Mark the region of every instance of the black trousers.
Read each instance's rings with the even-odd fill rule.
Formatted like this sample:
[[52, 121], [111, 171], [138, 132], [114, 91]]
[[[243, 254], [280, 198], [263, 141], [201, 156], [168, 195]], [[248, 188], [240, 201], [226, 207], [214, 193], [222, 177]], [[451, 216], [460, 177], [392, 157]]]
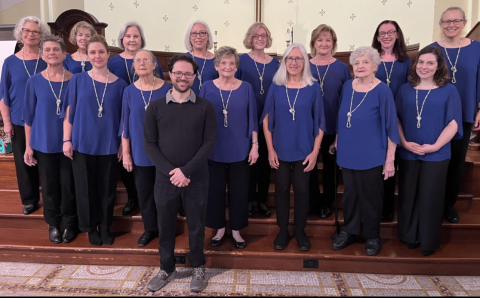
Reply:
[[98, 226], [102, 229], [108, 228], [112, 225], [115, 196], [118, 178], [118, 161], [117, 154], [107, 155], [89, 155], [74, 151], [73, 161], [72, 162], [74, 175], [76, 196], [77, 200], [77, 210], [79, 222], [79, 227], [82, 232], [88, 232], [96, 230]]
[[126, 190], [128, 196], [128, 200], [138, 201], [138, 195], [136, 185], [136, 181], [134, 176], [134, 172], [135, 171], [129, 172], [123, 167], [123, 163], [124, 162], [120, 161], [118, 166], [120, 173], [121, 178]]
[[26, 147], [25, 131], [23, 126], [20, 126], [13, 124], [14, 136], [11, 138], [12, 142], [12, 150], [16, 171], [17, 181], [21, 200], [23, 205], [38, 204], [40, 199], [39, 184], [39, 175], [37, 167], [31, 167], [25, 164], [24, 159], [24, 155]]
[[144, 230], [150, 232], [158, 232], [157, 217], [157, 213], [155, 201], [154, 196], [154, 188], [155, 184], [156, 170], [154, 166], [138, 166], [134, 165], [133, 170], [136, 183], [136, 188], [138, 193], [139, 199], [139, 205], [143, 223], [144, 223]]
[[225, 201], [226, 187], [228, 184], [228, 205], [230, 228], [233, 230], [239, 230], [248, 226], [247, 203], [248, 205], [248, 191], [250, 171], [249, 165], [246, 160], [232, 163], [224, 163], [208, 160], [209, 176], [210, 179], [208, 191], [207, 216], [206, 225], [211, 228], [218, 229], [225, 227]]
[[472, 128], [474, 123], [463, 122], [463, 138], [459, 140], [451, 140], [451, 157], [448, 168], [447, 175], [447, 179], [445, 193], [445, 208], [452, 207], [455, 205], [462, 182], [465, 160], [468, 149], [468, 146]]
[[395, 191], [397, 175], [398, 161], [399, 157], [397, 153], [396, 151], [394, 164], [395, 170], [395, 174], [391, 177], [383, 182], [384, 184], [384, 195], [383, 210], [382, 212], [385, 217], [390, 214], [394, 214], [395, 208]]
[[439, 161], [438, 162], [414, 160], [406, 160], [400, 159], [400, 166], [398, 224], [398, 236], [400, 240], [410, 243], [420, 242], [422, 250], [434, 250], [440, 247], [440, 243], [441, 227], [443, 219], [445, 189], [443, 186], [446, 182], [447, 172], [449, 160]]
[[293, 181], [294, 199], [294, 216], [295, 232], [303, 232], [305, 227], [308, 214], [309, 198], [309, 180], [310, 172], [305, 172], [303, 171], [306, 166], [302, 165], [303, 160], [292, 162], [287, 162], [279, 160], [279, 168], [275, 172], [275, 205], [277, 217], [277, 224], [280, 228], [280, 232], [287, 232], [288, 230], [290, 205], [290, 188]]
[[259, 129], [258, 135], [259, 149], [259, 157], [254, 165], [250, 166], [250, 177], [248, 198], [248, 202], [256, 201], [259, 203], [266, 203], [267, 201], [270, 182], [271, 170], [268, 159], [268, 151], [264, 134], [263, 130]]
[[361, 229], [361, 222], [363, 216], [363, 231], [364, 237], [368, 239], [379, 238], [379, 233], [384, 192], [383, 187], [383, 166], [379, 166], [366, 170], [355, 170], [344, 168], [342, 170], [344, 186], [343, 204], [344, 224], [343, 230], [349, 234], [360, 235]]
[[[320, 191], [318, 179], [318, 168], [316, 163], [310, 174], [309, 190], [310, 204], [310, 208], [314, 209], [327, 207], [331, 207], [335, 197], [335, 190], [338, 185], [340, 171], [335, 161], [336, 155], [329, 154], [329, 147], [335, 140], [335, 135], [324, 135], [321, 144], [320, 151], [322, 158], [323, 168], [322, 173], [323, 191], [323, 195], [320, 194]], [[335, 185], [335, 169], [336, 171], [337, 185]]]
[[40, 176], [42, 187], [44, 218], [49, 225], [59, 227], [62, 222], [64, 229], [76, 229], [77, 225], [77, 212], [72, 164], [71, 160], [63, 155], [63, 153], [43, 153], [35, 150], [35, 156], [38, 162], [37, 164]]
[[189, 246], [190, 250], [189, 255], [189, 262], [192, 267], [197, 267], [205, 264], [204, 246], [205, 232], [205, 226], [208, 191], [208, 174], [199, 181], [192, 180], [188, 186], [180, 188], [172, 185], [169, 178], [157, 171], [155, 186], [155, 201], [156, 205], [159, 234], [159, 249], [161, 269], [169, 273], [175, 271], [175, 261], [174, 254], [176, 230], [177, 218], [177, 212], [181, 201], [183, 202], [188, 228]]

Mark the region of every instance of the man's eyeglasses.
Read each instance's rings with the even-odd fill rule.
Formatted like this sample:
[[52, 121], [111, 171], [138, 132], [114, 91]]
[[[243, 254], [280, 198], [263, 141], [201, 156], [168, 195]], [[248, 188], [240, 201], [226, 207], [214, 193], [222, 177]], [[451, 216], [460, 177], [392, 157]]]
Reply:
[[190, 72], [184, 73], [183, 73], [179, 71], [175, 72], [172, 72], [172, 73], [175, 77], [175, 78], [179, 79], [183, 76], [185, 76], [186, 79], [192, 79], [194, 75], [193, 73], [188, 73]]
[[27, 35], [32, 34], [33, 36], [37, 36], [41, 34], [41, 32], [36, 30], [31, 30], [24, 28], [22, 28], [22, 32]]
[[199, 37], [203, 37], [207, 36], [207, 32], [205, 31], [202, 31], [198, 32], [190, 32], [190, 36], [194, 37], [201, 36]]
[[384, 37], [385, 35], [392, 36], [397, 32], [394, 30], [390, 30], [387, 32], [380, 31], [378, 35], [381, 37]]

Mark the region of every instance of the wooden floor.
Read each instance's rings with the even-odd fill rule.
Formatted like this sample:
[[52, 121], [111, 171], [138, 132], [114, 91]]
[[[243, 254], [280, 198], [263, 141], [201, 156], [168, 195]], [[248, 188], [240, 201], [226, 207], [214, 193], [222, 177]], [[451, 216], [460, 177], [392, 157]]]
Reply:
[[[273, 248], [273, 242], [278, 231], [273, 198], [273, 185], [270, 190], [269, 203], [272, 207], [272, 216], [266, 219], [258, 214], [249, 219], [249, 226], [241, 231], [248, 245], [244, 250], [236, 249], [231, 235], [226, 235], [220, 247], [211, 247], [210, 240], [214, 233], [211, 229], [206, 228], [205, 250], [208, 267], [222, 268], [295, 270], [315, 270], [335, 272], [398, 274], [467, 275], [480, 275], [480, 197], [479, 193], [480, 175], [480, 154], [476, 152], [469, 152], [464, 179], [461, 195], [456, 206], [462, 220], [457, 224], [443, 222], [441, 247], [433, 256], [423, 257], [419, 249], [409, 250], [396, 237], [397, 222], [382, 222], [381, 227], [382, 250], [379, 255], [372, 257], [365, 255], [363, 239], [341, 251], [331, 249], [332, 241], [329, 236], [334, 232], [334, 216], [323, 220], [314, 215], [310, 215], [307, 222], [306, 232], [310, 239], [312, 249], [306, 253], [298, 250], [296, 240], [292, 237], [286, 250], [278, 251]], [[0, 261], [10, 261], [73, 264], [134, 265], [159, 265], [159, 259], [156, 239], [144, 248], [137, 247], [137, 241], [143, 231], [143, 225], [138, 210], [128, 216], [122, 216], [121, 212], [126, 198], [125, 191], [120, 183], [118, 188], [112, 230], [116, 237], [114, 244], [95, 247], [89, 244], [86, 233], [82, 233], [75, 241], [69, 244], [53, 244], [48, 239], [48, 226], [44, 221], [42, 208], [28, 216], [23, 215], [15, 178], [11, 172], [13, 164], [12, 158], [8, 156], [1, 156], [0, 161], [1, 170], [0, 175]], [[176, 254], [178, 258], [179, 266], [188, 266], [188, 235], [185, 218], [179, 216], [177, 222]], [[290, 215], [290, 232], [293, 233], [293, 208]], [[340, 209], [339, 215], [340, 223], [343, 224], [343, 216]], [[341, 198], [343, 187], [339, 187], [339, 198]]]

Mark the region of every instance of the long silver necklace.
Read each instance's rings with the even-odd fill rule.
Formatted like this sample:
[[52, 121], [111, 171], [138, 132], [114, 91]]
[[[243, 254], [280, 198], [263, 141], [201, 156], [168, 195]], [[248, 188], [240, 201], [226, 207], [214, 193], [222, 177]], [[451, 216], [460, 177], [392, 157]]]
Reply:
[[420, 111], [419, 112], [418, 103], [418, 89], [416, 89], [416, 108], [417, 118], [416, 116], [417, 122], [417, 129], [419, 129], [421, 125], [422, 116], [421, 118], [421, 116], [423, 112], [425, 102], [430, 93], [433, 88], [433, 84], [432, 83], [432, 88], [428, 91], [423, 101]]
[[219, 92], [221, 97], [223, 109], [222, 114], [223, 112], [224, 118], [224, 127], [228, 127], [228, 112], [227, 110], [230, 98], [235, 84], [235, 80], [232, 84], [230, 92], [226, 103], [224, 101], [220, 84], [220, 81], [218, 82], [219, 86]]
[[394, 65], [395, 60], [393, 60], [392, 63], [392, 65], [390, 69], [390, 72], [387, 71], [387, 68], [385, 63], [383, 60], [382, 62], [384, 66], [386, 74], [386, 80], [387, 86], [389, 86], [391, 82], [390, 78], [391, 78], [392, 73]]
[[46, 70], [47, 79], [49, 83], [51, 90], [56, 100], [56, 114], [59, 115], [61, 114], [61, 107], [60, 109], [61, 101], [61, 95], [64, 83], [65, 73], [65, 68], [63, 68], [62, 80], [60, 89], [58, 97], [56, 95], [52, 85], [49, 77], [48, 68]]
[[[199, 90], [201, 90], [202, 86], [202, 78], [203, 80], [202, 76], [206, 62], [208, 53], [208, 51], [207, 49], [205, 56], [205, 57], [201, 71], [199, 71], [197, 76], [199, 81]], [[193, 58], [194, 57], [196, 57], [193, 54], [193, 50], [191, 54]]]
[[299, 84], [296, 94], [293, 104], [293, 105], [291, 104], [288, 92], [287, 83], [285, 86], [286, 94], [289, 106], [289, 111], [292, 115], [292, 120], [295, 121], [295, 106], [298, 96], [302, 81], [300, 79]]
[[461, 37], [456, 58], [455, 60], [455, 64], [452, 64], [452, 63], [447, 50], [445, 46], [445, 40], [443, 37], [443, 44], [444, 50], [446, 54], [448, 60], [451, 66], [452, 76], [452, 83], [454, 84], [456, 83], [456, 79], [455, 77], [457, 70], [457, 68], [456, 68], [460, 52], [462, 43], [463, 37]]
[[136, 73], [135, 71], [133, 75], [131, 78], [130, 73], [130, 72], [128, 68], [127, 61], [127, 60], [124, 56], [124, 60], [127, 73], [130, 84], [132, 84], [134, 82]]
[[353, 88], [351, 99], [349, 112], [347, 114], [347, 122], [346, 126], [347, 128], [351, 128], [351, 119], [352, 115], [359, 107], [364, 101], [366, 97], [371, 89], [373, 84], [373, 79], [369, 86], [369, 89], [364, 96], [358, 105], [352, 110], [353, 99], [355, 91], [355, 89], [358, 84], [358, 80], [357, 78], [357, 82]]
[[99, 118], [103, 117], [103, 113], [102, 115], [103, 109], [103, 104], [106, 91], [108, 85], [108, 81], [110, 72], [107, 69], [107, 74], [105, 86], [101, 102], [99, 100], [95, 84], [94, 79], [94, 77], [93, 68], [91, 72], [92, 76], [92, 81], [96, 98], [98, 106], [98, 116]]
[[152, 87], [148, 102], [146, 102], [143, 92], [142, 80], [140, 78], [140, 88], [141, 94], [145, 105], [145, 109], [146, 111], [151, 101], [152, 96], [155, 83], [155, 76], [153, 76], [153, 80]]
[[[22, 49], [22, 59], [24, 67], [29, 77], [31, 77], [31, 76], [26, 66], [25, 62], [24, 53], [24, 49]], [[36, 63], [35, 69], [33, 75], [35, 75], [37, 70], [38, 65], [40, 57], [40, 51], [39, 49], [38, 57]]]
[[252, 58], [254, 62], [255, 66], [259, 76], [260, 84], [260, 94], [263, 95], [264, 93], [263, 81], [264, 79], [264, 74], [266, 66], [266, 55], [264, 52], [264, 60], [262, 73], [260, 75], [260, 71], [259, 70], [253, 54], [252, 52]]
[[331, 63], [332, 57], [330, 57], [328, 65], [326, 71], [323, 76], [323, 79], [320, 75], [319, 69], [317, 63], [317, 59], [315, 55], [315, 64], [317, 72], [319, 79], [320, 86], [321, 88], [322, 96], [324, 95], [324, 91], [323, 87], [325, 78], [327, 73], [329, 69], [329, 67]]
[[78, 50], [77, 48], [77, 52], [79, 57], [81, 61], [82, 72], [85, 72], [86, 60], [84, 61], [79, 51]]

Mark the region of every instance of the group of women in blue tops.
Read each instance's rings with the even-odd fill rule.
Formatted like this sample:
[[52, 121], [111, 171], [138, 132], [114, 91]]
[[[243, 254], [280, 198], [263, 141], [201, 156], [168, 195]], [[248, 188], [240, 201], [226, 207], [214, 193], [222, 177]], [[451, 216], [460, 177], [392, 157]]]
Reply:
[[[461, 7], [451, 7], [443, 13], [439, 22], [443, 35], [440, 40], [422, 49], [410, 61], [401, 29], [395, 21], [388, 20], [380, 23], [375, 31], [371, 47], [359, 47], [349, 57], [353, 70], [353, 80], [348, 65], [335, 58], [338, 37], [330, 26], [323, 24], [313, 30], [310, 43], [310, 58], [302, 44], [292, 44], [287, 48], [280, 63], [264, 52], [272, 45], [271, 33], [264, 23], [255, 23], [248, 29], [243, 42], [249, 52], [239, 56], [234, 48], [222, 47], [212, 54], [211, 30], [204, 21], [196, 21], [189, 26], [185, 38], [185, 46], [199, 66], [192, 89], [196, 95], [210, 100], [215, 108], [218, 127], [215, 148], [209, 159], [209, 188], [206, 226], [217, 230], [210, 245], [220, 246], [225, 235], [226, 209], [236, 247], [242, 249], [247, 245], [240, 233], [256, 209], [264, 217], [272, 214], [267, 202], [271, 170], [275, 173], [275, 208], [279, 231], [273, 246], [279, 250], [286, 248], [290, 239], [289, 222], [291, 184], [294, 192], [294, 232], [298, 248], [303, 251], [310, 250], [310, 242], [305, 230], [308, 212], [313, 211], [323, 218], [331, 216], [340, 167], [344, 184], [343, 203], [344, 225], [342, 231], [333, 241], [332, 249], [342, 249], [355, 242], [355, 237], [364, 233], [366, 255], [377, 255], [380, 251], [380, 221], [393, 219], [396, 181], [395, 173], [398, 168], [398, 237], [409, 248], [421, 247], [422, 255], [429, 255], [439, 248], [441, 224], [444, 217], [451, 222], [458, 222], [459, 217], [453, 206], [459, 191], [470, 132], [480, 128], [480, 43], [460, 36], [467, 20]], [[74, 241], [79, 231], [86, 232], [92, 245], [112, 244], [114, 240], [111, 230], [118, 172], [123, 169], [122, 177], [129, 193], [129, 210], [139, 204], [145, 231], [137, 242], [142, 247], [159, 235], [154, 194], [155, 168], [145, 153], [143, 142], [143, 118], [150, 103], [165, 96], [172, 86], [163, 79], [163, 72], [157, 59], [145, 48], [145, 39], [141, 26], [134, 22], [126, 23], [118, 36], [118, 45], [124, 52], [109, 59], [109, 46], [89, 23], [80, 22], [73, 27], [69, 42], [78, 45], [77, 53], [67, 54], [62, 39], [49, 35], [44, 25], [36, 17], [25, 17], [15, 27], [15, 35], [24, 48], [4, 61], [0, 86], [0, 106], [7, 135], [11, 136], [20, 194], [26, 215], [38, 209], [38, 179], [42, 185], [44, 216], [49, 226], [49, 239], [55, 243]], [[317, 160], [319, 153], [323, 164], [322, 174], [323, 194], [320, 193]]]

